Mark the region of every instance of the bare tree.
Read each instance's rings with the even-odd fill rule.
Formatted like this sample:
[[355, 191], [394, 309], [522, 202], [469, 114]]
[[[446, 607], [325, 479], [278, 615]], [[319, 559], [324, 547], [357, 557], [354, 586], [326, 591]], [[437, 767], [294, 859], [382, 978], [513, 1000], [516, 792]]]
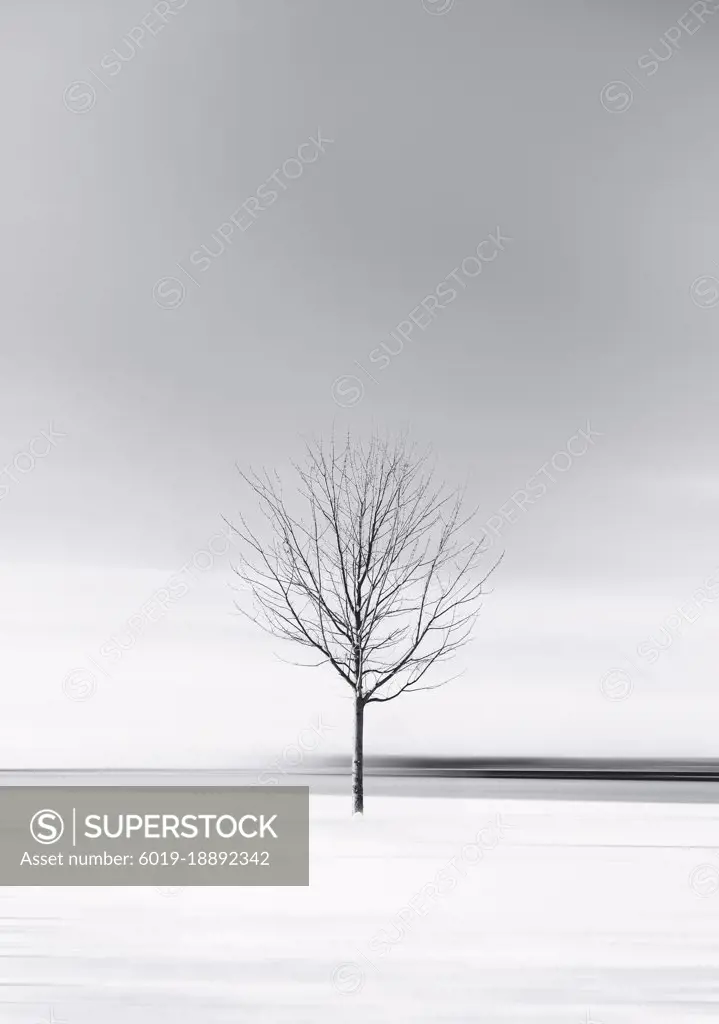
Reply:
[[462, 494], [435, 484], [426, 454], [419, 454], [404, 438], [394, 442], [375, 437], [365, 444], [348, 438], [338, 447], [334, 440], [307, 444], [304, 464], [292, 463], [297, 485], [288, 499], [278, 474], [242, 473], [269, 525], [269, 539], [263, 541], [241, 516], [239, 527], [229, 523], [241, 539], [243, 555], [235, 570], [253, 597], [254, 615], [237, 608], [273, 636], [310, 648], [320, 657], [313, 665], [330, 664], [351, 690], [354, 704], [353, 811], [363, 812], [363, 739], [365, 707], [373, 703], [386, 703], [402, 694], [432, 689], [451, 680], [432, 681], [431, 671], [449, 660], [470, 639], [483, 586], [495, 566], [483, 574], [477, 571], [483, 550], [479, 542], [461, 543], [460, 533], [472, 516], [464, 516]]

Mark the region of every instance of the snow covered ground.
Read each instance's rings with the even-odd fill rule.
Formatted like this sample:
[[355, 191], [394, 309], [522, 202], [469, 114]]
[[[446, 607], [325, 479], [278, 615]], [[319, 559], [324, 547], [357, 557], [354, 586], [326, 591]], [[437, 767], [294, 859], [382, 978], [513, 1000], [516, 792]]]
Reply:
[[719, 1020], [719, 808], [711, 803], [605, 801], [596, 799], [458, 798], [369, 795], [364, 820], [348, 817], [348, 796], [311, 793], [311, 884], [309, 888], [197, 888], [165, 893], [146, 888], [0, 889], [0, 1020], [5, 1024], [161, 1024], [236, 1024], [243, 1021], [294, 1022], [452, 1021], [632, 1024]]

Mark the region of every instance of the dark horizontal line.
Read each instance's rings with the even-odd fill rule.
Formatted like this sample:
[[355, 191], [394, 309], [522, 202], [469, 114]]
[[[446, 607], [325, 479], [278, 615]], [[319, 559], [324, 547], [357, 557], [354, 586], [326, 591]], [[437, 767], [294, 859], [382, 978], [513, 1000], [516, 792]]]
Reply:
[[[365, 775], [370, 776], [417, 778], [453, 778], [546, 780], [719, 782], [719, 761], [706, 759], [594, 758], [502, 758], [406, 757], [388, 756], [367, 757], [365, 761]], [[222, 768], [185, 767], [169, 768], [131, 768], [119, 767], [85, 768], [0, 769], [0, 782], [9, 776], [164, 776], [231, 776], [246, 777], [261, 774], [280, 776], [344, 776], [350, 773], [350, 757], [306, 758], [303, 765], [296, 767], [264, 764], [230, 766]]]
[[[545, 780], [549, 779], [623, 781], [698, 781], [719, 782], [719, 773], [684, 772], [613, 770], [596, 770], [590, 771], [574, 770], [548, 770], [526, 771], [506, 769], [446, 770], [385, 770], [369, 769], [364, 773], [369, 776], [398, 777], [469, 778], [508, 779], [512, 778], [528, 780], [535, 779]], [[347, 774], [342, 772], [317, 772], [317, 774]]]

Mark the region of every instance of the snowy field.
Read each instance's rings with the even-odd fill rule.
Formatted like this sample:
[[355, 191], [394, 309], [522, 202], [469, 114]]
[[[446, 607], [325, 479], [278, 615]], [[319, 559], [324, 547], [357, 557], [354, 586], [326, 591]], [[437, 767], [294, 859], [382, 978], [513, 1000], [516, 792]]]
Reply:
[[0, 889], [0, 1021], [4, 1024], [227, 1024], [247, 1021], [294, 1022], [452, 1021], [632, 1024], [647, 1021], [664, 1024], [719, 1021], [719, 808], [709, 801], [683, 803], [672, 789], [668, 800], [608, 800], [580, 792], [590, 784], [573, 784], [577, 799], [532, 798], [516, 796], [435, 797], [373, 795], [371, 780], [364, 821], [348, 817], [349, 796], [311, 792], [311, 884], [309, 888], [196, 888], [164, 893], [148, 888]]

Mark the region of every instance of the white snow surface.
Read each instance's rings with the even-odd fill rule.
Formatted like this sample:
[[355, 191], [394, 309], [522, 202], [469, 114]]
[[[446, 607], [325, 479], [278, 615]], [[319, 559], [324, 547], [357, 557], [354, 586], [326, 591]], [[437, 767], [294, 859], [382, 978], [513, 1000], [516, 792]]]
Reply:
[[[249, 1021], [286, 1022], [463, 1021], [621, 1024], [719, 1021], [719, 809], [711, 803], [684, 803], [368, 796], [364, 818], [350, 817], [348, 796], [311, 794], [311, 880], [309, 888], [196, 887], [165, 895], [151, 888], [0, 888], [0, 1021], [6, 1024], [221, 1024]], [[455, 884], [432, 889], [442, 869]]]

